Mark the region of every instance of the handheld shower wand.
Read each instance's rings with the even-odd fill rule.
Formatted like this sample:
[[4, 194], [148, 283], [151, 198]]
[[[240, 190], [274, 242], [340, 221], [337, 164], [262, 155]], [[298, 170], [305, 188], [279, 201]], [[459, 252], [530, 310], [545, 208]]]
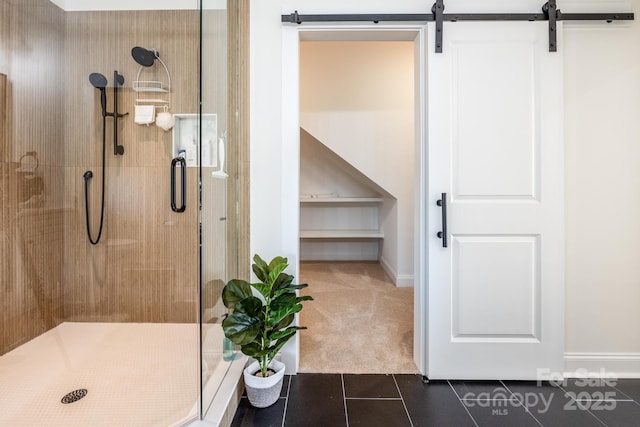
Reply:
[[107, 116], [106, 107], [106, 87], [108, 82], [106, 78], [103, 74], [99, 73], [91, 73], [89, 76], [89, 80], [92, 85], [96, 88], [100, 90], [101, 94], [101, 102], [102, 114], [103, 120]]
[[90, 169], [83, 174], [85, 191], [85, 209], [86, 227], [89, 241], [92, 245], [96, 245], [100, 240], [102, 233], [104, 221], [104, 207], [105, 185], [105, 171], [106, 167], [105, 160], [106, 134], [106, 92], [107, 80], [105, 76], [99, 73], [91, 73], [89, 77], [90, 83], [101, 92], [102, 126], [102, 141], [103, 145], [102, 150], [103, 161], [102, 166], [102, 183], [101, 208], [100, 221], [98, 233], [95, 239], [92, 237], [89, 219], [89, 185], [90, 181], [93, 177], [93, 173]]
[[89, 216], [89, 186], [90, 182], [93, 177], [93, 172], [89, 170], [83, 174], [85, 190], [85, 204], [86, 226], [88, 237], [91, 244], [96, 245], [100, 240], [102, 234], [104, 222], [105, 179], [106, 161], [106, 120], [107, 116], [113, 117], [114, 121], [114, 155], [122, 155], [124, 152], [124, 146], [118, 145], [117, 132], [117, 119], [123, 117], [129, 113], [118, 114], [117, 94], [118, 86], [124, 85], [124, 77], [116, 71], [114, 71], [114, 112], [111, 113], [107, 112], [106, 87], [108, 83], [107, 79], [102, 73], [91, 73], [89, 76], [89, 81], [96, 89], [100, 90], [100, 98], [102, 122], [102, 174], [101, 208], [99, 228], [97, 236], [94, 240], [91, 231]]

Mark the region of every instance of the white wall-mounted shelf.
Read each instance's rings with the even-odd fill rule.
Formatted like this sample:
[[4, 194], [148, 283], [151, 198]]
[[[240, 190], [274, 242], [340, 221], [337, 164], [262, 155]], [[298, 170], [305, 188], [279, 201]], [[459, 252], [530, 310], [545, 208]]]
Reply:
[[381, 203], [385, 200], [381, 197], [302, 197], [300, 199], [300, 203], [333, 203], [338, 204], [343, 203], [347, 204], [352, 203]]
[[320, 195], [312, 195], [304, 194], [300, 198], [300, 228], [299, 232], [301, 253], [301, 260], [365, 260], [370, 261], [378, 259], [384, 234], [380, 227], [380, 211], [385, 198], [379, 196], [339, 197], [340, 188], [336, 188], [337, 192], [330, 192]]
[[315, 229], [313, 230], [300, 230], [300, 238], [303, 239], [384, 239], [384, 234], [379, 230], [358, 230], [354, 229], [344, 230], [321, 230]]

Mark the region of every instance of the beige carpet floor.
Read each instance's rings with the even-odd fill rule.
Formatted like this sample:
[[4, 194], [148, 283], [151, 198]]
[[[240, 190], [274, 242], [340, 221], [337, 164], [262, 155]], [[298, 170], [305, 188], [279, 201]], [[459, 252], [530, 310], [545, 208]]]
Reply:
[[370, 262], [303, 262], [300, 266], [299, 282], [309, 284], [308, 288], [302, 290], [302, 295], [313, 295], [314, 301], [305, 302], [300, 317], [300, 324], [309, 328], [300, 332], [300, 347], [301, 351], [299, 371], [306, 373], [343, 373], [362, 374], [419, 373], [413, 359], [413, 288], [398, 288], [392, 283], [378, 263]]

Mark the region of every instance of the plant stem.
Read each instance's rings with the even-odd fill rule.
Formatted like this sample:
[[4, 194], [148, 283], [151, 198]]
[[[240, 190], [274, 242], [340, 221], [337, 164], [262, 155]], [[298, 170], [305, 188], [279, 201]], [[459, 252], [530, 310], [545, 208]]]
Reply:
[[[263, 351], [269, 347], [270, 343], [267, 336], [268, 330], [268, 321], [270, 314], [270, 298], [268, 295], [265, 299], [265, 322], [263, 331], [262, 344], [262, 349]], [[264, 354], [261, 358], [262, 359], [260, 364], [261, 368], [262, 376], [266, 378], [267, 374], [269, 360], [268, 359], [268, 354]]]

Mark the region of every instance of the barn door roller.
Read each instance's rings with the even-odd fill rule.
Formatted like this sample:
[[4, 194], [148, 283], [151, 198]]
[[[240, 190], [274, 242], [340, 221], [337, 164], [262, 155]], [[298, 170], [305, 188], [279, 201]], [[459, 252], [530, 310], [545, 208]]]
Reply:
[[562, 13], [557, 4], [557, 0], [549, 0], [542, 7], [541, 13], [485, 13], [451, 14], [444, 13], [445, 9], [444, 0], [436, 0], [429, 14], [340, 14], [302, 15], [297, 12], [281, 16], [281, 22], [285, 23], [302, 24], [306, 22], [371, 22], [375, 23], [384, 22], [436, 22], [436, 52], [441, 54], [444, 27], [443, 22], [470, 21], [549, 21], [549, 52], [557, 52], [557, 21], [603, 21], [610, 22], [622, 20], [634, 20], [634, 13]]
[[555, 0], [550, 0], [542, 6], [542, 10], [546, 17], [548, 21], [549, 27], [549, 52], [557, 52], [557, 34], [556, 30], [557, 26], [557, 18], [558, 12], [556, 2]]

